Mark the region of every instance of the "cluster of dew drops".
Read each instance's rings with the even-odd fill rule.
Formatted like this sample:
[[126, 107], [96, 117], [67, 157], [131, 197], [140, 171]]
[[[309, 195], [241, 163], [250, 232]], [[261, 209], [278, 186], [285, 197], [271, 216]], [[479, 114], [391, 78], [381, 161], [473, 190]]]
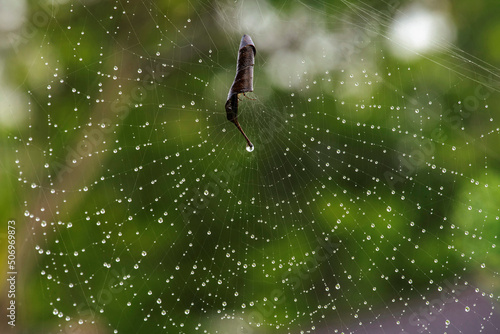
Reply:
[[[308, 186], [310, 193], [302, 203], [296, 199], [299, 195], [298, 190], [292, 191], [286, 201], [271, 196], [253, 199], [251, 203], [260, 206], [278, 218], [279, 223], [285, 223], [292, 216], [304, 214], [308, 207], [324, 202], [318, 215], [326, 215], [333, 206], [340, 207], [341, 215], [330, 230], [323, 229], [313, 221], [309, 227], [324, 238], [330, 237], [342, 230], [349, 232], [353, 229], [344, 223], [356, 211], [362, 212], [365, 205], [371, 200], [381, 204], [383, 211], [379, 216], [386, 230], [392, 230], [391, 217], [395, 215], [406, 217], [404, 213], [396, 210], [392, 200], [385, 198], [380, 195], [388, 188], [380, 178], [372, 176], [373, 186], [360, 189], [357, 195], [349, 194], [347, 190], [338, 185], [338, 179], [355, 184], [356, 180], [342, 172], [342, 168], [370, 177], [370, 167], [378, 167], [384, 157], [376, 158], [352, 151], [350, 144], [335, 145], [339, 138], [337, 128], [348, 127], [354, 129], [350, 141], [368, 149], [376, 147], [386, 156], [393, 155], [405, 157], [406, 152], [399, 152], [385, 142], [383, 131], [387, 130], [402, 138], [414, 138], [419, 136], [418, 131], [413, 131], [403, 128], [401, 120], [403, 114], [412, 111], [418, 122], [425, 122], [425, 104], [414, 108], [407, 105], [384, 105], [367, 101], [353, 103], [330, 97], [347, 85], [351, 90], [362, 89], [376, 85], [391, 77], [393, 73], [379, 74], [363, 70], [358, 74], [344, 74], [340, 80], [331, 73], [327, 72], [320, 78], [309, 79], [305, 72], [299, 86], [290, 95], [290, 102], [286, 105], [287, 115], [283, 121], [291, 125], [285, 132], [276, 135], [286, 146], [280, 156], [274, 160], [276, 165], [272, 180], [275, 184], [282, 185], [294, 181], [304, 187]], [[104, 226], [99, 218], [106, 215], [106, 208], [96, 207], [94, 212], [84, 212], [84, 219], [77, 223], [91, 222], [104, 228], [103, 237], [89, 242], [88, 246], [75, 251], [71, 254], [57, 253], [39, 244], [34, 247], [38, 254], [52, 258], [52, 263], [41, 270], [41, 275], [51, 282], [61, 285], [63, 274], [73, 270], [80, 273], [82, 265], [76, 261], [71, 269], [62, 258], [69, 257], [77, 259], [90, 248], [113, 242], [113, 232], [119, 238], [123, 237], [121, 231], [115, 232], [117, 226]], [[172, 189], [180, 189], [187, 179], [183, 175], [186, 167], [182, 166], [182, 157], [193, 150], [202, 149], [208, 152], [207, 159], [218, 153], [219, 145], [210, 141], [209, 136], [205, 134], [211, 130], [210, 125], [199, 131], [202, 142], [185, 147], [179, 146], [177, 151], [165, 156], [163, 161], [148, 161], [152, 165], [171, 168], [168, 173], [175, 182]], [[330, 115], [328, 109], [329, 99], [333, 99], [339, 108], [350, 108], [358, 113], [367, 111], [379, 113], [387, 112], [395, 125], [387, 129], [385, 124], [366, 121], [354, 121], [344, 116]], [[237, 307], [229, 305], [227, 300], [219, 296], [219, 305], [213, 306], [206, 302], [201, 309], [208, 314], [212, 306], [221, 317], [229, 319], [263, 301], [255, 300], [242, 301]], [[70, 231], [76, 222], [47, 221], [39, 217], [47, 208], [40, 208], [39, 214], [28, 207], [24, 215], [40, 225], [43, 237], [48, 240], [49, 228], [53, 234], [60, 233], [60, 227]], [[50, 109], [53, 104], [51, 91], [58, 85], [66, 85], [65, 79], [61, 77], [61, 68], [42, 57], [45, 66], [53, 72], [53, 80], [47, 86], [47, 107], [49, 111], [47, 122], [52, 129], [59, 126], [51, 120]], [[320, 174], [310, 173], [301, 162], [294, 165], [297, 169], [293, 175], [280, 165], [281, 158], [290, 163], [295, 157], [297, 150], [303, 154], [299, 159], [314, 161]], [[461, 181], [468, 177], [467, 173], [442, 166], [434, 162], [434, 156], [426, 157], [425, 165], [430, 168], [430, 173], [450, 174]], [[342, 291], [342, 285], [323, 278], [320, 286], [330, 298], [324, 305], [316, 305], [336, 311], [336, 297], [331, 291]], [[230, 245], [216, 245], [227, 251], [227, 258], [236, 258], [236, 263], [245, 271], [262, 265], [254, 261], [248, 261], [248, 254], [236, 254]], [[195, 117], [195, 126], [214, 117], [203, 117], [204, 110], [197, 108], [197, 102], [201, 97], [194, 95], [190, 99], [179, 105], [178, 110], [193, 108], [200, 113], [200, 117]], [[93, 188], [102, 183], [112, 182], [116, 175], [111, 172], [76, 190], [84, 195], [93, 192]], [[230, 223], [243, 216], [238, 206], [242, 204], [242, 199], [234, 198], [234, 192], [229, 189], [223, 195], [236, 200], [237, 205], [228, 208], [227, 212]], [[102, 94], [105, 80], [119, 81], [120, 66], [114, 66], [109, 73], [100, 72], [95, 74], [103, 79], [98, 85], [98, 91]], [[111, 153], [116, 154], [128, 150], [141, 150], [157, 144], [137, 138], [138, 143], [132, 147], [124, 147], [117, 144]], [[28, 185], [32, 190], [38, 190], [43, 187], [40, 182], [29, 180], [22, 171], [22, 162], [16, 159], [19, 170], [19, 181]], [[142, 259], [147, 258], [149, 252], [154, 252], [156, 244], [161, 241], [161, 233], [148, 250], [141, 250], [133, 269], [139, 272]], [[326, 108], [309, 109], [309, 114], [305, 112], [294, 112], [304, 97], [308, 104], [320, 101]], [[288, 261], [277, 256], [269, 259], [274, 268], [290, 264], [296, 266], [304, 265], [304, 261], [292, 259]], [[162, 316], [169, 316], [168, 306], [164, 307], [166, 298], [158, 295], [150, 289], [145, 293], [153, 298], [160, 307]], [[99, 98], [95, 98], [72, 87], [71, 92], [78, 98], [97, 104], [110, 102]], [[48, 189], [51, 194], [66, 194], [69, 189], [58, 189], [55, 175], [48, 175]], [[108, 154], [108, 149], [104, 147], [69, 161], [75, 165], [92, 156]], [[72, 318], [60, 310], [57, 305], [62, 299], [58, 295], [51, 303], [54, 315], [69, 322]], [[291, 236], [299, 236], [305, 228], [291, 224], [285, 235], [276, 238], [283, 240]], [[132, 273], [119, 276], [116, 284], [134, 290], [134, 285], [131, 281]], [[317, 121], [310, 121], [310, 113], [333, 119], [335, 126], [325, 126]], [[168, 211], [152, 214], [159, 225], [168, 222], [172, 215]], [[73, 282], [64, 283], [71, 289], [80, 284], [85, 285], [92, 281], [94, 275], [82, 272], [83, 281], [79, 283]], [[297, 315], [287, 313], [290, 322], [295, 322], [297, 317], [315, 318], [318, 312], [316, 308], [307, 314]], [[120, 264], [120, 256], [103, 261], [102, 266], [109, 270]], [[356, 288], [357, 283], [350, 269], [346, 269], [338, 276], [342, 276]], [[438, 196], [445, 196], [447, 191], [443, 186], [435, 190], [429, 185], [425, 185], [426, 190], [430, 193], [436, 192]], [[390, 195], [404, 202], [408, 196], [405, 190], [398, 192], [391, 190]], [[200, 58], [196, 62], [201, 65], [213, 63], [211, 48], [207, 53], [207, 59]], [[86, 126], [92, 126], [95, 120], [86, 120], [72, 129], [76, 133]], [[207, 264], [200, 261], [193, 265], [192, 272], [195, 277], [198, 270], [207, 268]], [[189, 73], [190, 79], [209, 87], [210, 82]], [[228, 278], [212, 274], [221, 290]], [[162, 131], [165, 124], [153, 125], [148, 122], [140, 126]], [[435, 145], [443, 145], [456, 154], [460, 154], [460, 147], [443, 143]], [[172, 247], [186, 247], [186, 251], [182, 253], [182, 257], [187, 257], [192, 244], [180, 245], [173, 243]], [[78, 47], [83, 46], [85, 33], [81, 31], [82, 40], [75, 42], [75, 57], [78, 53]], [[353, 307], [349, 312], [353, 319], [357, 319], [362, 310]], [[49, 139], [49, 148], [42, 153], [48, 158], [53, 157], [54, 152]], [[178, 278], [173, 274], [166, 277], [165, 284], [175, 284]], [[413, 242], [409, 236], [396, 234], [398, 238], [397, 242]], [[410, 186], [417, 175], [411, 173], [403, 175]], [[370, 233], [366, 233], [365, 239], [366, 245], [376, 245]], [[132, 197], [115, 199], [119, 205], [132, 202]], [[124, 224], [131, 221], [144, 212], [132, 212]], [[462, 232], [473, 239], [480, 233], [476, 230]], [[468, 204], [467, 210], [476, 212], [478, 217], [482, 214], [481, 208], [475, 208]], [[470, 183], [478, 187], [489, 187], [470, 177]], [[130, 172], [131, 177], [143, 169], [143, 165], [140, 164]], [[286, 327], [290, 324], [281, 322], [275, 323], [272, 319], [268, 322], [278, 327]], [[212, 202], [223, 206], [226, 198], [221, 196]], [[480, 136], [498, 135], [499, 129], [494, 129]], [[146, 313], [144, 321], [148, 321], [154, 311], [152, 307]], [[190, 308], [183, 308], [182, 313], [187, 317], [193, 313]], [[194, 232], [190, 228], [179, 230], [191, 237]], [[330, 87], [334, 81], [339, 86], [328, 93], [325, 87]], [[258, 147], [259, 154], [272, 155], [265, 148]], [[414, 203], [414, 210], [428, 209], [418, 203]], [[173, 271], [179, 271], [183, 265], [181, 258]], [[451, 225], [450, 233], [458, 233], [459, 227]], [[237, 300], [240, 294], [237, 289], [232, 289], [232, 294]], [[368, 227], [375, 231], [382, 227], [372, 223]], [[149, 280], [148, 272], [139, 274], [145, 281]], [[159, 103], [158, 110], [169, 108], [165, 103]], [[52, 166], [47, 162], [43, 162], [43, 168], [50, 170]], [[389, 242], [381, 232], [380, 243]], [[80, 106], [76, 103], [73, 111], [77, 116]], [[32, 146], [33, 138], [29, 137], [25, 146]], [[126, 79], [135, 82], [141, 82], [141, 77]], [[247, 231], [250, 240], [260, 239]], [[404, 277], [410, 287], [413, 283], [412, 278]], [[411, 220], [408, 225], [417, 230], [417, 225]], [[144, 106], [138, 101], [133, 107], [138, 109]], [[175, 325], [182, 328], [187, 324], [178, 321]], [[263, 181], [258, 181], [263, 188], [270, 187]], [[374, 262], [370, 270], [381, 269]], [[167, 199], [159, 193], [156, 201]], [[124, 304], [130, 307], [135, 301], [129, 300]], [[143, 74], [143, 68], [137, 68], [137, 75]], [[175, 68], [172, 64], [162, 64], [166, 68]], [[189, 18], [183, 28], [187, 29], [191, 21]], [[117, 35], [116, 31], [106, 31], [106, 34]], [[472, 310], [468, 304], [464, 309], [467, 313]], [[261, 223], [267, 223], [257, 217], [251, 217]], [[119, 95], [123, 94], [121, 85], [118, 84]], [[429, 289], [439, 283], [429, 282]], [[480, 262], [480, 268], [485, 269], [487, 264]], [[202, 179], [206, 176], [195, 175], [196, 180]], [[97, 310], [104, 314], [105, 305]], [[427, 232], [421, 229], [418, 233], [422, 236]], [[160, 57], [162, 51], [156, 51], [155, 56]], [[148, 206], [146, 202], [142, 210], [146, 212]], [[55, 243], [59, 244], [64, 241], [56, 238]], [[300, 292], [306, 295], [312, 292], [304, 290]], [[247, 151], [252, 152], [254, 147], [246, 147]], [[213, 237], [210, 229], [205, 235]], [[178, 199], [182, 199], [186, 192], [182, 192]], [[79, 61], [85, 64], [85, 59], [79, 57]], [[159, 180], [151, 180], [151, 184], [156, 184]], [[210, 193], [206, 189], [204, 195], [208, 197]], [[105, 57], [101, 47], [100, 57]], [[378, 287], [374, 286], [372, 291], [376, 293]], [[146, 188], [146, 185], [139, 185], [139, 189]], [[446, 326], [450, 326], [450, 321], [446, 319]], [[392, 94], [401, 94], [396, 89]], [[173, 220], [168, 225], [175, 227]], [[389, 168], [393, 172], [399, 172], [394, 168]], [[463, 127], [457, 131], [466, 132]], [[341, 263], [347, 267], [353, 264]], [[206, 283], [202, 281], [201, 286], [206, 287]], [[137, 231], [137, 241], [141, 237]], [[356, 259], [352, 256], [352, 261], [356, 264]], [[438, 285], [437, 291], [444, 289]], [[384, 280], [389, 276], [382, 274]], [[125, 243], [134, 241], [125, 239]], [[274, 194], [271, 192], [258, 194]], [[418, 249], [418, 241], [414, 248]], [[312, 291], [320, 288], [312, 287]], [[66, 28], [71, 31], [71, 25]], [[393, 256], [389, 261], [395, 261]], [[80, 324], [85, 320], [79, 319]], [[432, 104], [430, 99], [428, 106]]]

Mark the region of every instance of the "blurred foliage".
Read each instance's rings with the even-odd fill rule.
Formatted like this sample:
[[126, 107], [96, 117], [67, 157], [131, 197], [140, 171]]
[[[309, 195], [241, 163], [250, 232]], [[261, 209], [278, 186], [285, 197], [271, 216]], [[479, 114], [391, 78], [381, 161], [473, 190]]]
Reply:
[[[242, 107], [246, 133], [263, 134], [255, 141], [264, 140], [266, 124], [260, 117], [263, 107], [279, 124], [292, 110], [279, 111], [282, 101], [293, 101], [295, 118], [306, 112], [310, 123], [337, 130], [331, 156], [347, 145], [354, 154], [338, 154], [337, 174], [347, 176], [332, 190], [283, 227], [266, 208], [248, 205], [258, 191], [250, 184], [274, 183], [273, 162], [280, 161], [283, 174], [303, 170], [320, 173], [315, 159], [305, 159], [298, 163], [282, 159], [282, 153], [290, 146], [289, 155], [297, 157], [315, 156], [314, 145], [307, 154], [297, 145], [290, 145], [281, 132], [275, 135], [264, 157], [257, 149], [251, 157], [240, 149], [241, 141], [228, 144], [235, 152], [201, 154], [193, 149], [202, 141], [219, 142], [224, 129], [233, 129], [226, 123], [223, 108], [225, 93], [234, 71], [235, 45], [241, 32], [225, 30], [217, 26], [217, 1], [141, 1], [130, 3], [99, 1], [87, 1], [57, 5], [54, 18], [34, 31], [29, 40], [1, 54], [8, 85], [23, 93], [30, 116], [16, 129], [2, 127], [1, 160], [0, 212], [24, 222], [25, 201], [36, 202], [50, 186], [46, 181], [37, 195], [28, 185], [17, 181], [19, 170], [13, 160], [23, 156], [23, 179], [46, 180], [49, 173], [56, 181], [60, 168], [39, 169], [41, 160], [53, 166], [64, 165], [71, 154], [66, 148], [78, 145], [84, 124], [106, 118], [117, 124], [104, 151], [66, 173], [68, 178], [89, 166], [106, 166], [103, 170], [88, 169], [84, 177], [71, 181], [73, 193], [61, 195], [69, 202], [60, 202], [58, 219], [74, 224], [70, 230], [61, 225], [59, 235], [54, 238], [43, 235], [38, 241], [55, 254], [64, 253], [57, 265], [74, 266], [71, 254], [86, 249], [72, 280], [79, 281], [79, 272], [94, 272], [88, 279], [93, 290], [67, 288], [64, 284], [48, 283], [41, 271], [55, 266], [48, 256], [23, 269], [26, 301], [21, 325], [26, 332], [54, 327], [58, 320], [47, 305], [61, 295], [72, 295], [58, 306], [70, 310], [73, 303], [83, 303], [83, 310], [99, 314], [99, 297], [91, 292], [111, 290], [109, 271], [94, 260], [119, 255], [124, 268], [140, 261], [140, 269], [131, 273], [114, 273], [119, 281], [132, 284], [113, 296], [102, 319], [120, 319], [120, 333], [158, 331], [157, 323], [176, 329], [156, 312], [145, 322], [143, 312], [126, 312], [129, 299], [142, 311], [159, 307], [143, 296], [150, 287], [141, 279], [146, 271], [150, 282], [164, 282], [169, 270], [182, 258], [183, 266], [175, 273], [177, 301], [168, 316], [175, 323], [205, 321], [207, 316], [197, 303], [199, 282], [217, 280], [210, 272], [199, 272], [197, 285], [190, 281], [191, 268], [201, 260], [213, 263], [214, 271], [227, 274], [223, 284], [235, 290], [220, 289], [203, 301], [220, 310], [219, 299], [227, 300], [227, 309], [238, 308], [237, 300], [261, 300], [273, 290], [269, 277], [280, 283], [289, 267], [311, 258], [306, 253], [315, 247], [317, 231], [334, 230], [339, 247], [321, 271], [312, 271], [299, 289], [322, 284], [325, 276], [331, 273], [330, 292], [314, 296], [310, 305], [291, 302], [296, 290], [283, 291], [285, 306], [272, 311], [271, 321], [287, 323], [285, 308], [291, 313], [307, 313], [337, 293], [339, 316], [366, 303], [377, 307], [396, 290], [411, 295], [428, 287], [430, 280], [440, 281], [463, 269], [465, 257], [446, 246], [448, 242], [468, 256], [473, 252], [490, 267], [498, 267], [498, 252], [491, 245], [499, 232], [498, 223], [453, 203], [465, 203], [493, 212], [497, 210], [500, 160], [488, 159], [488, 174], [484, 170], [484, 155], [498, 150], [496, 140], [483, 139], [466, 146], [471, 140], [438, 116], [440, 110], [452, 109], [461, 98], [474, 95], [478, 80], [485, 75], [478, 67], [459, 61], [445, 68], [432, 62], [448, 56], [440, 54], [414, 59], [408, 65], [391, 54], [382, 35], [377, 35], [370, 48], [380, 76], [397, 75], [397, 87], [380, 84], [366, 91], [366, 104], [416, 108], [396, 94], [425, 86], [426, 92], [413, 92], [421, 108], [431, 100], [434, 104], [425, 110], [446, 137], [446, 144], [435, 141], [434, 153], [436, 166], [449, 165], [456, 175], [423, 172], [432, 167], [424, 166], [413, 176], [415, 181], [401, 183], [406, 201], [393, 200], [390, 190], [382, 187], [370, 197], [360, 191], [374, 184], [374, 177], [384, 181], [387, 167], [396, 168], [400, 152], [411, 152], [414, 144], [392, 129], [402, 125], [431, 139], [436, 126], [422, 127], [413, 112], [390, 119], [381, 109], [360, 110], [358, 97], [336, 83], [322, 82], [323, 73], [313, 78], [323, 85], [292, 97], [265, 74], [265, 66], [256, 65], [256, 102]], [[228, 181], [228, 186], [243, 203], [230, 202], [210, 209], [217, 220], [192, 221], [193, 237], [181, 228], [150, 224], [164, 212], [169, 219], [181, 221], [170, 185], [160, 193], [149, 184], [153, 175], [160, 184], [173, 184], [180, 170], [186, 178], [186, 189], [197, 185], [195, 178], [210, 170], [224, 171], [231, 160], [246, 168], [245, 172]], [[500, 31], [498, 2], [458, 0], [448, 5], [457, 29], [456, 44], [468, 58], [495, 68], [500, 58]], [[259, 189], [273, 198], [304, 203], [318, 191], [316, 184], [304, 185], [301, 193], [293, 193], [294, 186], [284, 182], [280, 189]], [[341, 4], [312, 0], [300, 2], [322, 17], [341, 17], [350, 10]], [[364, 129], [367, 139], [383, 137], [387, 142], [368, 151], [354, 134], [360, 131], [356, 123], [381, 124], [381, 129]], [[165, 76], [154, 83], [154, 89], [144, 89], [141, 97], [128, 100], [137, 82], [147, 83], [146, 74], [152, 67]], [[333, 275], [355, 256], [358, 267], [350, 269], [359, 289], [336, 291], [334, 285], [349, 286], [349, 281], [341, 275]], [[486, 114], [474, 113], [463, 122], [472, 136], [484, 133]], [[300, 6], [288, 1], [269, 1], [285, 18]], [[236, 275], [247, 270], [225, 255], [231, 251], [248, 264], [256, 263], [262, 271]], [[367, 229], [372, 240], [397, 240], [406, 235], [407, 244], [365, 243]], [[213, 253], [212, 241], [205, 239], [208, 231], [218, 236], [218, 242], [229, 247]], [[354, 5], [369, 5], [384, 11], [388, 3], [379, 1], [350, 1]], [[131, 201], [126, 212], [109, 203], [111, 198]], [[464, 231], [483, 235], [474, 243], [457, 235]], [[192, 243], [197, 251], [185, 257], [183, 248], [170, 245]], [[500, 106], [499, 93], [487, 97], [491, 109]], [[36, 1], [29, 4], [28, 20], [41, 10]], [[381, 159], [378, 167], [358, 160], [355, 153], [369, 159]], [[440, 221], [434, 217], [450, 217], [458, 233], [449, 233], [449, 221]], [[46, 86], [55, 73], [66, 85]], [[448, 198], [429, 195], [439, 187], [445, 187]], [[155, 253], [138, 260], [140, 252], [154, 246]], [[123, 6], [128, 14], [115, 17], [114, 6]], [[406, 291], [407, 283], [400, 277], [412, 277], [414, 291]], [[265, 63], [269, 53], [257, 51], [257, 62]], [[258, 211], [267, 224], [249, 222]], [[350, 163], [369, 169], [369, 174], [355, 172]], [[210, 138], [202, 138], [201, 129], [215, 129]], [[348, 72], [336, 71], [329, 75], [347, 79]], [[492, 186], [477, 188], [467, 177]], [[332, 134], [318, 134], [316, 141], [328, 141]], [[239, 220], [228, 217], [226, 209], [231, 206]], [[451, 145], [462, 147], [461, 156], [452, 153]], [[91, 185], [89, 197], [76, 190]], [[116, 99], [123, 113], [110, 111]], [[275, 257], [283, 260], [282, 269], [270, 261]], [[434, 211], [416, 210], [416, 205], [431, 206]], [[102, 207], [104, 220], [100, 221], [94, 212]], [[288, 229], [302, 230], [304, 234], [287, 234]], [[340, 29], [336, 22], [328, 22], [330, 30]], [[191, 29], [182, 29], [188, 19], [193, 20]], [[100, 234], [104, 242], [88, 244]], [[395, 256], [399, 271], [395, 271], [390, 258]], [[478, 263], [465, 261], [465, 265], [476, 269]], [[425, 239], [422, 228], [435, 237]], [[249, 244], [248, 234], [255, 236], [257, 241]], [[33, 234], [28, 224], [22, 233]], [[392, 272], [390, 277], [381, 277], [380, 272]], [[342, 127], [336, 117], [348, 120]], [[185, 108], [167, 109], [172, 106], [185, 104]], [[460, 75], [464, 73], [476, 74], [478, 78]], [[306, 101], [315, 94], [323, 98]], [[191, 309], [188, 319], [183, 309]], [[411, 1], [400, 1], [401, 8]], [[107, 182], [92, 182], [103, 177]], [[301, 123], [290, 118], [291, 125]]]

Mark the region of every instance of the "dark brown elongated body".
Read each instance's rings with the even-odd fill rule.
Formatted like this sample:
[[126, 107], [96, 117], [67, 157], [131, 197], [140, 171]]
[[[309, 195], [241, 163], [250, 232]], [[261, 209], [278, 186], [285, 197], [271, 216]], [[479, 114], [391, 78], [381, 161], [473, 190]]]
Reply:
[[253, 145], [248, 138], [240, 126], [237, 118], [238, 110], [238, 96], [239, 94], [253, 91], [253, 76], [254, 60], [256, 52], [256, 49], [250, 36], [246, 35], [243, 35], [240, 45], [238, 54], [236, 74], [235, 78], [230, 88], [225, 107], [228, 120], [234, 123], [245, 138], [247, 142], [248, 147], [253, 148]]

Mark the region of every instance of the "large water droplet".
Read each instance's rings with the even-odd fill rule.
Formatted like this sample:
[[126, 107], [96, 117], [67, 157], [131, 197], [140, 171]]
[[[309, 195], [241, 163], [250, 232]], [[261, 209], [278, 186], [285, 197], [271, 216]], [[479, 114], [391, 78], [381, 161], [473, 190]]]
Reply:
[[252, 145], [253, 146], [248, 146], [247, 144], [246, 149], [248, 152], [252, 152], [254, 150], [254, 146]]

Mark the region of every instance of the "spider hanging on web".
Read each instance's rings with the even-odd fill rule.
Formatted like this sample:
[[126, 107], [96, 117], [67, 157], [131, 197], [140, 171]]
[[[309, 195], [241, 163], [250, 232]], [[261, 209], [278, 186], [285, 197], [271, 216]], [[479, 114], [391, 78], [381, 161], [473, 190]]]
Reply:
[[245, 93], [253, 91], [253, 76], [254, 60], [256, 52], [256, 49], [250, 36], [245, 34], [241, 40], [238, 54], [236, 74], [235, 78], [230, 88], [225, 107], [228, 120], [235, 124], [235, 125], [244, 137], [247, 143], [247, 151], [251, 152], [254, 150], [254, 146], [240, 126], [237, 117], [238, 110], [239, 94], [242, 94], [246, 97]]

